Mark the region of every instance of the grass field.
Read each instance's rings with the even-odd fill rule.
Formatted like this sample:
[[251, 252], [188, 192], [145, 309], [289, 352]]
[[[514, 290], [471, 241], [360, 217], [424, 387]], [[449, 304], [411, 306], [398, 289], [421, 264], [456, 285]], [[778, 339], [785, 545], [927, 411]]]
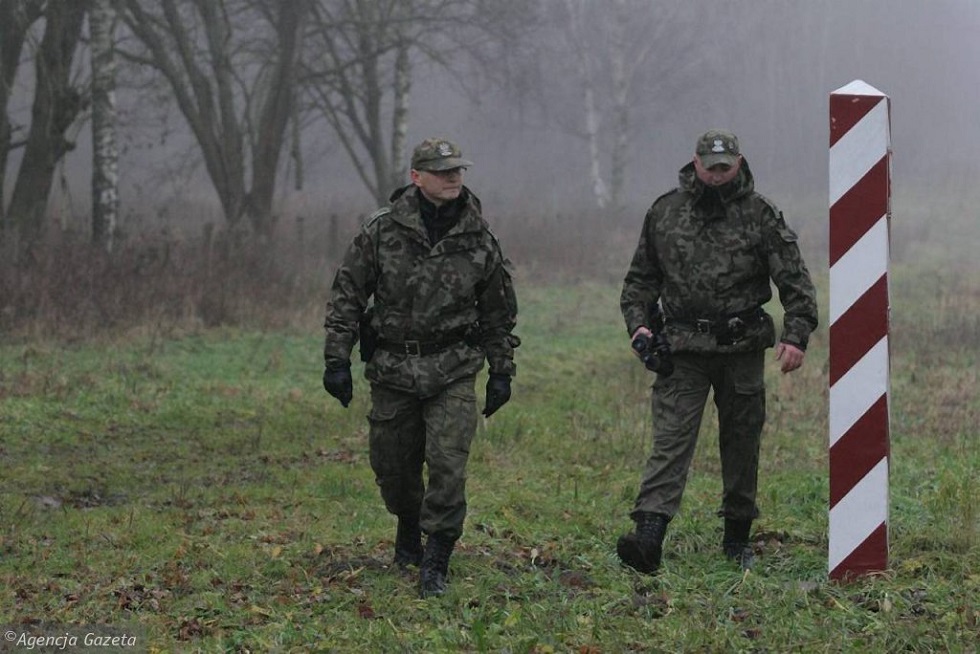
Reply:
[[744, 575], [720, 555], [719, 472], [713, 410], [710, 405], [681, 512], [670, 527], [662, 574], [646, 578], [618, 566], [615, 538], [631, 526], [627, 518], [649, 442], [649, 376], [628, 352], [615, 282], [521, 284], [519, 369], [512, 402], [480, 427], [470, 461], [469, 508], [465, 532], [452, 560], [450, 592], [442, 599], [417, 600], [415, 577], [390, 566], [395, 523], [382, 506], [367, 460], [367, 386], [358, 378], [353, 405], [344, 411], [320, 387], [321, 347], [318, 321], [277, 331], [199, 330], [161, 338], [151, 333], [86, 344], [21, 341], [0, 347], [0, 626], [12, 633], [84, 633], [91, 626], [136, 634], [139, 646], [153, 652], [729, 652], [975, 652], [980, 641], [980, 544], [977, 539], [980, 453], [977, 373], [980, 331], [980, 286], [976, 277], [908, 269], [893, 274], [891, 518], [891, 569], [846, 585], [827, 580], [827, 325], [815, 335], [803, 370], [784, 377], [768, 364], [769, 420], [763, 444], [760, 502], [763, 513], [754, 530], [757, 567]]

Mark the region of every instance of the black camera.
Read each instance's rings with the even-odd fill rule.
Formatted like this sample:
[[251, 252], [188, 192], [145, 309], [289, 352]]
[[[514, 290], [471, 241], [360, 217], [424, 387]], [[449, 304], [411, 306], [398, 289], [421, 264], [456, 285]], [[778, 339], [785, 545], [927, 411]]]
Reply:
[[674, 368], [669, 345], [663, 333], [659, 332], [651, 336], [646, 334], [639, 334], [631, 342], [632, 347], [638, 354], [647, 369], [665, 377], [669, 376], [674, 372]]

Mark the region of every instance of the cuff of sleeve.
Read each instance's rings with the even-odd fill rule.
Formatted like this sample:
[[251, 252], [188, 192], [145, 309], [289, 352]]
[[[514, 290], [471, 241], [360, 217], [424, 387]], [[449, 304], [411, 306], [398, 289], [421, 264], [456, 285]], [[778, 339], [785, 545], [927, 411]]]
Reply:
[[344, 369], [348, 369], [351, 367], [351, 363], [349, 359], [344, 359], [332, 357], [325, 357], [325, 369], [329, 371], [334, 371]]
[[793, 335], [784, 335], [780, 340], [780, 342], [794, 346], [802, 351], [806, 351], [808, 343], [808, 339], [805, 338], [801, 339], [797, 336]]
[[489, 376], [499, 376], [514, 377], [516, 374], [516, 366], [511, 359], [490, 365]]

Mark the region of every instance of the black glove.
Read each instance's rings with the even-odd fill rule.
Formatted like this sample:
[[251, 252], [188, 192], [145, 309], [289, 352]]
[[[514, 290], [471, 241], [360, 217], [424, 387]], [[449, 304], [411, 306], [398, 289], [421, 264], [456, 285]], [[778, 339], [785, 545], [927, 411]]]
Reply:
[[353, 385], [351, 372], [349, 364], [345, 367], [330, 369], [326, 369], [323, 376], [323, 384], [326, 391], [340, 402], [346, 409], [353, 397]]
[[486, 387], [486, 396], [485, 407], [483, 413], [484, 417], [489, 417], [509, 401], [511, 394], [511, 376], [504, 374], [490, 373]]

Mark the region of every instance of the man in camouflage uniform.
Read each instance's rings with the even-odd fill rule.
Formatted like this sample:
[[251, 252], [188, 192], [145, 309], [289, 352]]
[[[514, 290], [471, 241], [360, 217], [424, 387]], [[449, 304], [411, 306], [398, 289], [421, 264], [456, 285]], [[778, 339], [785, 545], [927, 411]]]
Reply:
[[761, 307], [771, 299], [770, 279], [775, 284], [785, 313], [776, 355], [784, 374], [801, 367], [810, 334], [817, 326], [816, 292], [797, 245], [797, 237], [772, 201], [755, 192], [753, 177], [734, 133], [712, 129], [698, 138], [694, 159], [679, 171], [680, 186], [657, 199], [647, 213], [637, 247], [623, 285], [620, 304], [630, 338], [655, 337], [660, 315], [674, 370], [672, 374], [658, 373], [652, 391], [653, 445], [631, 515], [636, 530], [619, 538], [617, 549], [621, 561], [640, 572], [651, 573], [658, 569], [667, 525], [679, 507], [709, 391], [713, 389], [718, 415], [723, 487], [720, 516], [724, 518], [723, 553], [746, 568], [751, 565], [750, 528], [758, 513], [756, 498], [760, 438], [765, 418], [764, 350], [775, 345], [774, 321]]
[[[472, 165], [450, 141], [428, 138], [413, 150], [410, 184], [393, 192], [389, 205], [374, 213], [353, 240], [334, 279], [325, 318], [325, 389], [347, 407], [352, 398], [351, 351], [360, 334], [362, 359], [366, 359], [365, 375], [371, 384], [370, 460], [386, 509], [398, 518], [394, 560], [399, 566], [420, 565], [420, 596], [441, 595], [445, 590], [449, 557], [462, 530], [466, 509], [465, 489], [467, 456], [477, 427], [475, 378], [487, 359], [490, 368], [483, 414], [488, 417], [510, 399], [514, 349], [520, 341], [512, 332], [516, 322], [517, 306], [507, 262], [481, 214], [481, 202], [462, 182], [465, 168]], [[427, 486], [423, 478], [423, 463], [428, 467]], [[423, 550], [420, 533], [429, 535]]]

